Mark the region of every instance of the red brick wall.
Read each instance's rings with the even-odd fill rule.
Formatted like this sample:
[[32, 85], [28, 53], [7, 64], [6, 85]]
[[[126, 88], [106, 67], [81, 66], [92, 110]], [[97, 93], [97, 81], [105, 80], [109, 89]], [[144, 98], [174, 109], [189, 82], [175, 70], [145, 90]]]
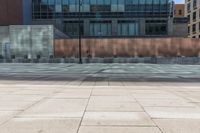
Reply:
[[[158, 56], [169, 57], [184, 56], [188, 57], [195, 56], [200, 56], [200, 39], [184, 38], [136, 38], [132, 39], [126, 38], [128, 39], [83, 39], [82, 42], [82, 53], [85, 58], [89, 55], [93, 57], [115, 57], [113, 56], [120, 57], [135, 57], [133, 56], [146, 57]], [[67, 39], [65, 40], [55, 40], [54, 49], [55, 47], [55, 56], [58, 57], [78, 57], [78, 40], [76, 39]]]
[[[185, 11], [185, 5], [183, 4], [175, 4], [175, 17], [184, 17]], [[179, 10], [181, 10], [182, 14], [179, 14]]]
[[23, 0], [0, 0], [0, 25], [18, 25], [23, 24]]

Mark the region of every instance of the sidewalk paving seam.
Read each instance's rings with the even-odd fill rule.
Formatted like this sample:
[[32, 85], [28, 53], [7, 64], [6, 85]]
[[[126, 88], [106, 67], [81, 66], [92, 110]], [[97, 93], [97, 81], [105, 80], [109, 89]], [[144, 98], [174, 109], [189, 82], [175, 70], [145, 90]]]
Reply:
[[[10, 118], [1, 124], [0, 123], [0, 128], [2, 126], [14, 118], [21, 118], [23, 117], [19, 117], [17, 116], [21, 116], [19, 115], [28, 109], [41, 102], [45, 100], [46, 98], [47, 100], [49, 96], [46, 96], [37, 101], [34, 101], [33, 104], [32, 104], [28, 106], [24, 109], [15, 114]], [[50, 95], [52, 96], [61, 91], [62, 91], [63, 88], [58, 91], [56, 91]], [[27, 118], [28, 118], [28, 117], [27, 116]]]
[[94, 85], [91, 90], [90, 95], [87, 102], [86, 106], [84, 110], [84, 112], [81, 118], [78, 128], [76, 133], [79, 133], [80, 129], [81, 125], [82, 127], [82, 122], [84, 118], [85, 114], [87, 110], [87, 108], [89, 104], [90, 99], [92, 95], [93, 91], [95, 87]]
[[[162, 130], [151, 117], [146, 111], [145, 109], [136, 98], [132, 95], [132, 96], [139, 105], [143, 110], [149, 117], [157, 128], [158, 128], [161, 133], [164, 133]], [[129, 89], [129, 91], [130, 91], [130, 90]]]
[[0, 128], [2, 126], [17, 116], [26, 110], [39, 103], [45, 99], [46, 98], [43, 98], [39, 100], [40, 101], [35, 102], [26, 108], [22, 111], [20, 111], [12, 116], [12, 117], [1, 124], [0, 123]]

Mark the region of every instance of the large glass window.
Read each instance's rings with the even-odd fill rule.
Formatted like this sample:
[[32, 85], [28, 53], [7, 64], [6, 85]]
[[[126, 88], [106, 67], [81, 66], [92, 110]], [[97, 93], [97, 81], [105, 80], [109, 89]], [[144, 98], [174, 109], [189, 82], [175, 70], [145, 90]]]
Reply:
[[160, 0], [154, 0], [153, 7], [153, 12], [159, 12], [160, 10]]
[[167, 35], [168, 31], [167, 33], [167, 23], [164, 19], [163, 21], [159, 20], [147, 20], [145, 26], [146, 35]]
[[197, 16], [196, 12], [193, 12], [193, 21], [196, 21], [196, 16]]
[[114, 12], [124, 12], [125, 2], [125, 0], [111, 0], [111, 11]]
[[118, 21], [118, 36], [137, 36], [138, 34], [138, 29], [139, 31], [138, 24], [138, 23], [133, 21]]
[[[111, 13], [112, 14], [105, 14], [105, 17], [111, 16], [108, 17], [112, 17], [115, 15], [114, 17], [126, 17], [124, 16], [134, 17], [139, 15], [140, 17], [142, 16], [146, 17], [147, 15], [149, 16], [156, 15], [158, 16], [163, 15], [168, 16], [166, 15], [172, 14], [172, 8], [171, 3], [172, 5], [172, 0], [81, 0], [81, 11], [85, 13], [86, 16], [91, 17], [88, 13], [95, 12]], [[79, 0], [32, 0], [33, 2], [33, 12], [32, 10], [34, 19], [47, 18], [47, 19], [52, 18], [57, 18], [58, 16], [65, 17], [72, 17], [76, 16], [76, 18], [78, 14], [72, 14], [75, 16], [71, 16], [71, 13], [78, 13], [79, 9]], [[127, 15], [122, 13], [127, 12]], [[131, 12], [133, 13], [128, 13]]]
[[196, 24], [193, 24], [192, 27], [192, 32], [195, 33], [196, 33]]
[[147, 0], [146, 3], [146, 11], [148, 12], [152, 12], [153, 8], [153, 3], [154, 5], [153, 1], [154, 2], [153, 0]]
[[135, 12], [139, 11], [139, 0], [126, 0], [125, 7], [125, 11], [127, 11], [130, 12], [128, 11]]
[[112, 32], [111, 27], [111, 22], [109, 21], [100, 22], [98, 21], [91, 21], [90, 24], [90, 36], [111, 36], [111, 30]]
[[[67, 22], [63, 22], [65, 23], [65, 27], [64, 30], [67, 34], [68, 35], [71, 37], [77, 37], [79, 35], [79, 21], [65, 21]], [[83, 21], [80, 22], [81, 23], [80, 30], [80, 31], [83, 36], [84, 30], [83, 25]]]
[[[161, 12], [165, 12], [168, 11], [168, 6], [167, 0], [161, 0], [160, 3], [160, 10]], [[169, 8], [169, 11], [171, 10], [172, 12], [172, 10], [173, 9]], [[170, 6], [173, 7], [171, 5], [169, 5], [170, 8]]]
[[[125, 4], [125, 11], [130, 12], [137, 12], [144, 15], [149, 14], [153, 14], [151, 13], [158, 14], [163, 14], [163, 13], [167, 14], [171, 14], [172, 9], [171, 8], [172, 8], [171, 3], [172, 5], [172, 1], [170, 0], [124, 0], [126, 1]], [[169, 6], [170, 8], [168, 8]]]
[[193, 0], [193, 8], [196, 8], [197, 6], [197, 0]]
[[140, 6], [139, 11], [141, 12], [145, 12], [145, 4], [146, 0], [139, 0], [139, 8]]
[[188, 3], [187, 6], [187, 12], [189, 13], [191, 10], [191, 3]]
[[[139, 23], [135, 20], [131, 18], [164, 18], [166, 21], [169, 16], [167, 15], [172, 15], [173, 9], [173, 4], [172, 0], [81, 0], [80, 8], [81, 10], [81, 14], [79, 14], [79, 0], [32, 0], [32, 7], [33, 19], [56, 19], [59, 21], [55, 21], [57, 25], [64, 24], [58, 28], [63, 28], [66, 33], [70, 36], [77, 36], [79, 28], [78, 21], [79, 16], [81, 19], [81, 31], [83, 32], [84, 28], [89, 28], [85, 30], [85, 35], [98, 36], [111, 36], [112, 34], [115, 36], [135, 36], [139, 35]], [[167, 22], [147, 21], [145, 27], [146, 35], [167, 35]], [[197, 14], [196, 13], [189, 17], [192, 19], [196, 19]], [[92, 22], [85, 21], [85, 19], [89, 20]], [[192, 7], [193, 2], [190, 2]], [[189, 9], [190, 5], [188, 5], [188, 11]], [[114, 27], [117, 29], [112, 29]], [[191, 30], [192, 32], [192, 25]]]
[[92, 12], [110, 12], [111, 10], [111, 6], [101, 5], [91, 5], [90, 10]]

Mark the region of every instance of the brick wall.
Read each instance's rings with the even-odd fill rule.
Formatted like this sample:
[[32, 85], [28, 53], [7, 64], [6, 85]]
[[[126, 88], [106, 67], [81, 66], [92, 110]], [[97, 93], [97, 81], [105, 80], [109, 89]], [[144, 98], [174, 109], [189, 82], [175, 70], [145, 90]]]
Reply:
[[0, 24], [1, 26], [10, 25], [18, 25], [23, 24], [23, 0], [0, 0]]
[[[94, 57], [150, 57], [154, 56], [161, 57], [159, 56], [166, 57], [173, 57], [182, 56], [191, 57], [195, 56], [195, 57], [200, 55], [200, 40], [198, 39], [184, 38], [138, 38], [132, 39], [126, 38], [128, 39], [83, 39], [82, 42], [82, 53], [83, 57], [91, 56]], [[76, 39], [67, 39], [65, 40], [55, 40], [54, 47], [55, 57], [78, 57], [78, 40]]]

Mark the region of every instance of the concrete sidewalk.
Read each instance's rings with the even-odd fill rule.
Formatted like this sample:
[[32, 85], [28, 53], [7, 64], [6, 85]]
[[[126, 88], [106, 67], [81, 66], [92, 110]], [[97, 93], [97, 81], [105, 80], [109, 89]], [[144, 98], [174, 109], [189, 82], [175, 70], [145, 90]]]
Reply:
[[29, 85], [17, 84], [13, 85], [1, 84], [0, 87], [0, 132], [3, 133], [200, 133], [200, 89], [199, 85], [187, 85], [178, 83], [176, 84], [171, 84], [167, 83], [162, 85], [150, 84], [139, 84], [141, 85], [119, 87], [115, 86], [78, 86], [56, 85]]
[[[0, 133], [200, 133], [200, 95], [199, 70], [200, 66], [190, 66], [170, 65], [166, 66], [137, 64], [138, 65], [99, 64], [99, 66], [95, 65], [53, 64], [4, 64], [0, 66]], [[142, 79], [137, 83], [137, 78]], [[158, 80], [163, 78], [162, 83]]]
[[[25, 84], [29, 82], [35, 84], [66, 84], [70, 83], [72, 85], [87, 85], [91, 86], [96, 85], [107, 86], [111, 85], [119, 86], [128, 85], [128, 83], [137, 82], [200, 82], [200, 65], [178, 65], [168, 64], [164, 65], [152, 64], [81, 64], [83, 65], [75, 64], [19, 64], [13, 63], [15, 64], [0, 64], [0, 77], [1, 83], [6, 82], [10, 84], [14, 83], [18, 83], [26, 81]], [[51, 80], [53, 82], [47, 82]]]

